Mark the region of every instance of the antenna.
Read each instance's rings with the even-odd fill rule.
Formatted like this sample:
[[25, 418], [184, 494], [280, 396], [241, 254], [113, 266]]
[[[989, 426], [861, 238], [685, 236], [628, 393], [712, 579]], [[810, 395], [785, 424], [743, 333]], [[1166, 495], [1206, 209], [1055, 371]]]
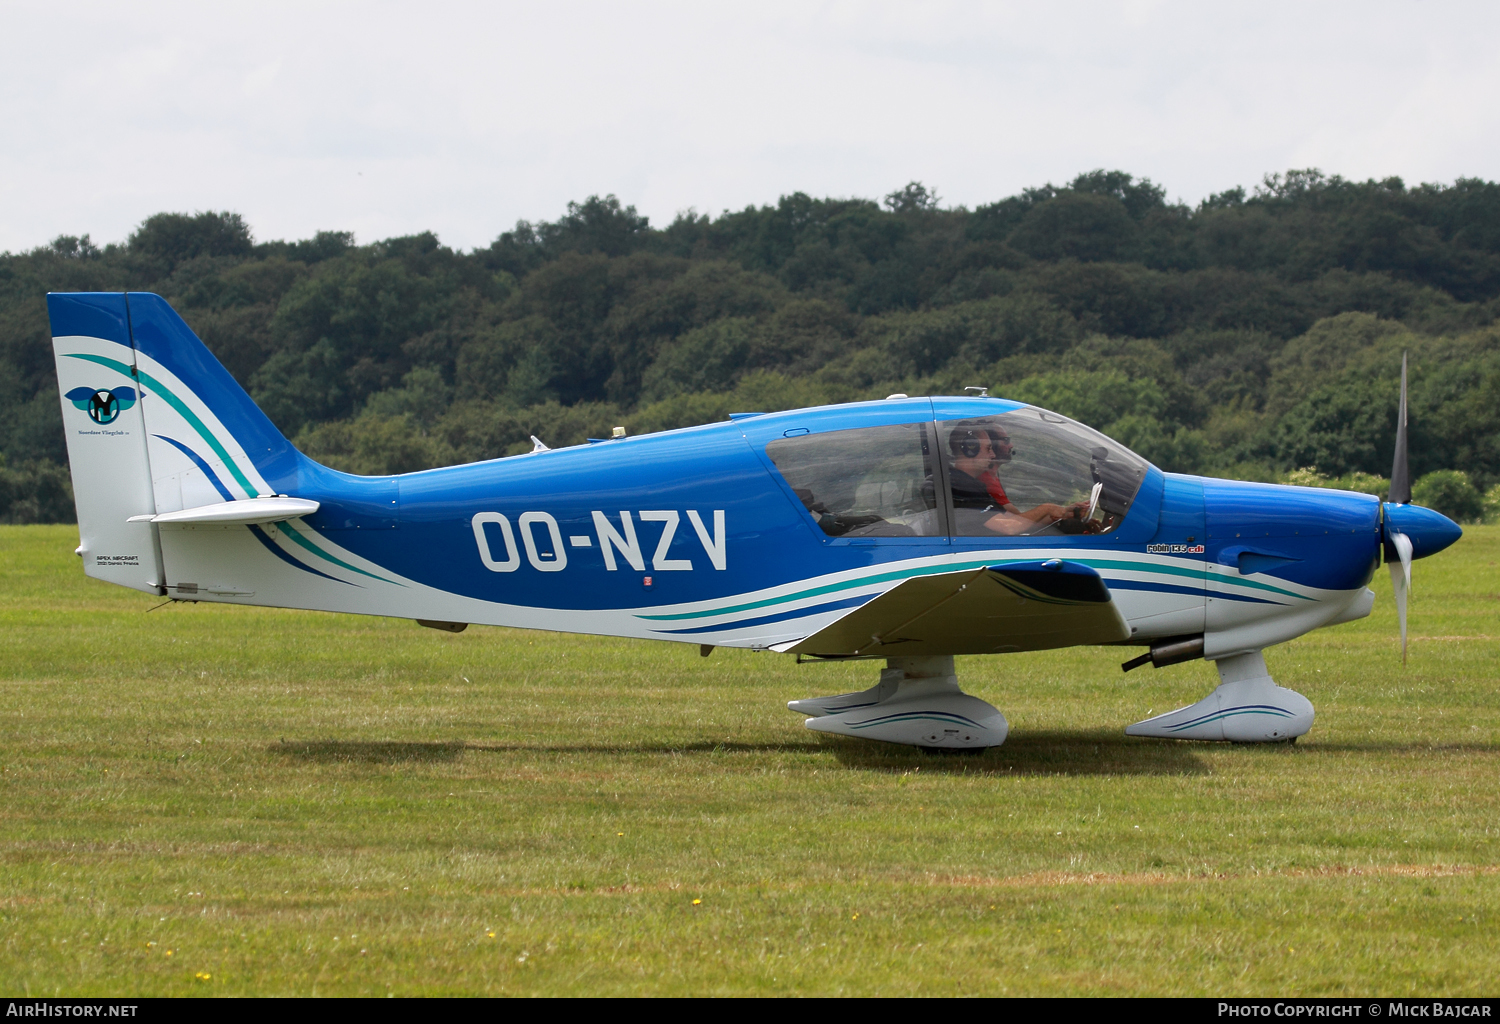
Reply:
[[532, 453], [549, 451], [551, 449], [546, 445], [535, 435], [531, 435], [530, 439], [533, 443]]
[[977, 397], [987, 397], [988, 387], [972, 386], [968, 386], [963, 389], [966, 392], [978, 392]]

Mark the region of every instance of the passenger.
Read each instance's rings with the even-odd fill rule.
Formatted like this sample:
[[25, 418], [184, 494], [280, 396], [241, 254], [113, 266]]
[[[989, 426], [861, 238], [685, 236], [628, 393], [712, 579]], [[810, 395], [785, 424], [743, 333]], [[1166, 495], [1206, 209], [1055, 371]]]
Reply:
[[1009, 437], [996, 427], [990, 427], [985, 430], [991, 442], [991, 448], [996, 458], [994, 463], [980, 475], [979, 479], [984, 485], [987, 492], [995, 502], [997, 508], [1003, 509], [1011, 503], [997, 475], [998, 464], [1003, 461], [1007, 463], [1011, 459], [1013, 452]]
[[1000, 535], [1012, 536], [1035, 532], [1064, 519], [1081, 519], [1084, 513], [1083, 505], [1066, 507], [1046, 502], [1024, 511], [1010, 502], [998, 477], [998, 466], [1011, 461], [1015, 450], [1007, 434], [1000, 427], [960, 426], [950, 434], [948, 443], [952, 459], [950, 469], [950, 485], [955, 509], [994, 510], [998, 513], [984, 523], [986, 528]]

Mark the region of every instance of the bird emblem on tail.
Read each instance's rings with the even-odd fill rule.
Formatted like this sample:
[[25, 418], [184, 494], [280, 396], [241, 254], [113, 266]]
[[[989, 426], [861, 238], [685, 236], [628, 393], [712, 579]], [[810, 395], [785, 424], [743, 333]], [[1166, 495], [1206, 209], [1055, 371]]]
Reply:
[[124, 411], [132, 407], [137, 399], [137, 390], [127, 385], [112, 389], [97, 389], [86, 387], [77, 387], [67, 392], [65, 396], [77, 408], [88, 413], [93, 421], [102, 425], [110, 424]]

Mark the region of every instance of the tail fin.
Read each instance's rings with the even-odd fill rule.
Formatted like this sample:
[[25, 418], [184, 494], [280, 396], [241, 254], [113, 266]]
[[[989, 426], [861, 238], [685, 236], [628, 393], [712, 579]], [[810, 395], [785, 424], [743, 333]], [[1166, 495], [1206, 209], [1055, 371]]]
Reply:
[[158, 535], [150, 523], [126, 523], [131, 516], [160, 513], [260, 495], [286, 493], [295, 483], [304, 460], [163, 298], [149, 293], [52, 293], [48, 305], [86, 574], [153, 593], [163, 593], [165, 578]]

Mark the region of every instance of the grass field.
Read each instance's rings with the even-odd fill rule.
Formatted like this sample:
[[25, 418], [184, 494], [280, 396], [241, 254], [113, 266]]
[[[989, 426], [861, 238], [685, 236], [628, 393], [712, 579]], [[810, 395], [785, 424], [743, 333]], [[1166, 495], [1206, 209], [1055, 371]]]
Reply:
[[1272, 674], [1317, 705], [1315, 729], [1295, 747], [1240, 747], [1124, 738], [1125, 723], [1203, 697], [1217, 681], [1205, 663], [1120, 674], [1121, 652], [1101, 649], [958, 661], [965, 688], [1001, 707], [1013, 726], [1008, 744], [981, 756], [940, 756], [808, 733], [784, 701], [870, 685], [876, 664], [796, 666], [790, 658], [721, 650], [702, 660], [695, 647], [478, 628], [453, 636], [395, 620], [175, 604], [84, 579], [72, 527], [0, 527], [0, 990], [12, 995], [143, 994], [1495, 994], [1500, 931], [1500, 527], [1473, 528], [1453, 550], [1416, 564], [1410, 665], [1402, 669], [1385, 571], [1374, 615], [1268, 651]]

